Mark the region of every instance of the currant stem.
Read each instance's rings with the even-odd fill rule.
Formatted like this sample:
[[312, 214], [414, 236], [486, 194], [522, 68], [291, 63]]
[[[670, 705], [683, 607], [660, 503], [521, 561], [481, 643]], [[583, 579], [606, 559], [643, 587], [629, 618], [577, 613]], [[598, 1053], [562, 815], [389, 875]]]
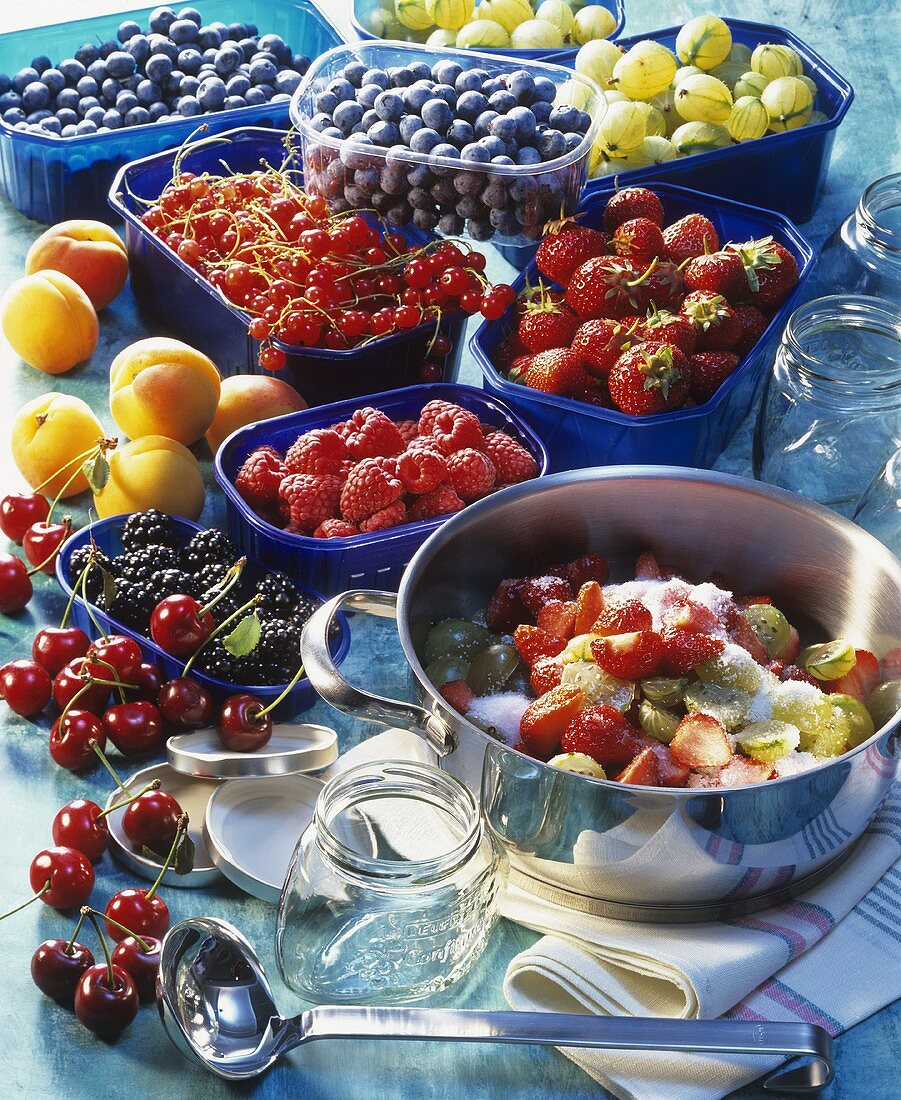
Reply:
[[178, 847], [183, 837], [187, 830], [188, 822], [188, 815], [184, 813], [178, 818], [177, 830], [168, 854], [162, 867], [155, 881], [145, 896], [148, 900], [153, 897], [162, 881], [165, 874], [171, 865]]
[[285, 687], [278, 697], [271, 702], [257, 714], [257, 720], [266, 715], [276, 708], [290, 692], [304, 675], [304, 666], [301, 664], [289, 683]]
[[230, 575], [228, 580], [216, 595], [205, 605], [203, 605], [197, 613], [198, 618], [211, 611], [224, 597], [239, 580], [242, 572], [247, 560], [246, 557], [242, 557], [229, 568], [228, 572]]
[[[149, 953], [151, 949], [151, 945], [139, 935], [115, 919], [105, 914], [86, 906], [81, 909], [82, 921], [85, 915], [90, 914], [104, 920], [133, 938], [138, 944], [142, 951]], [[81, 925], [80, 921], [76, 932]]]
[[161, 782], [158, 778], [148, 784], [135, 794], [129, 794], [129, 797], [121, 801], [110, 806], [97, 815], [98, 820], [112, 813], [129, 805], [148, 792], [159, 789]]
[[84, 910], [84, 906], [80, 911], [79, 918], [71, 937], [64, 949], [64, 953], [67, 955], [71, 955], [75, 943], [83, 925], [86, 915]]
[[105, 754], [96, 740], [91, 740], [88, 745], [97, 756], [103, 766], [110, 775], [118, 787], [127, 797], [131, 797], [131, 793], [110, 763]]
[[51, 887], [51, 882], [49, 878], [40, 891], [35, 894], [28, 900], [0, 915], [0, 921], [20, 911], [41, 898]]
[[219, 635], [236, 619], [250, 609], [254, 608], [260, 603], [262, 598], [260, 595], [256, 595], [245, 604], [234, 612], [214, 629], [205, 640], [189, 658], [182, 671], [182, 676], [187, 676], [193, 665], [195, 660], [210, 642]]
[[80, 911], [82, 916], [87, 916], [93, 925], [101, 944], [105, 958], [107, 969], [107, 987], [112, 990], [117, 988], [113, 969], [113, 965], [111, 956], [106, 938], [95, 913], [90, 907], [84, 906]]

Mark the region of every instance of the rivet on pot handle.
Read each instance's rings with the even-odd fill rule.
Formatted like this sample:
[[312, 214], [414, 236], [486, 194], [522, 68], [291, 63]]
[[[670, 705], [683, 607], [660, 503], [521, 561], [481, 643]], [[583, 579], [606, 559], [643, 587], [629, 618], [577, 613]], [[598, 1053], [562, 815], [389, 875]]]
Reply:
[[326, 602], [311, 615], [303, 631], [301, 642], [301, 656], [306, 674], [316, 691], [335, 709], [362, 719], [409, 730], [422, 736], [439, 756], [449, 755], [456, 746], [455, 736], [443, 719], [417, 705], [377, 695], [351, 685], [340, 673], [332, 658], [328, 642], [331, 626], [336, 615], [342, 608], [396, 619], [396, 594], [375, 590], [350, 590]]

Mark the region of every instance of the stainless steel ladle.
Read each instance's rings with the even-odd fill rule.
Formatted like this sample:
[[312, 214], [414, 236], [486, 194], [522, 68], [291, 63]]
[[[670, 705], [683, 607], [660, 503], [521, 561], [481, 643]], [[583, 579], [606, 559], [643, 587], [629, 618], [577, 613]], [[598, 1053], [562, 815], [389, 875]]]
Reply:
[[347, 1006], [316, 1006], [289, 1020], [279, 1014], [261, 963], [249, 942], [229, 923], [213, 918], [192, 918], [175, 925], [164, 937], [158, 983], [158, 1007], [167, 1032], [180, 1051], [223, 1078], [234, 1080], [254, 1077], [269, 1068], [281, 1055], [301, 1044], [322, 1039], [373, 1039], [516, 1043], [587, 1047], [616, 1050], [671, 1051], [717, 1054], [752, 1054], [810, 1059], [802, 1065], [781, 1068], [768, 1078], [763, 1087], [782, 1092], [813, 1092], [828, 1086], [834, 1075], [832, 1039], [822, 1027], [800, 1023], [678, 1020], [529, 1012]]

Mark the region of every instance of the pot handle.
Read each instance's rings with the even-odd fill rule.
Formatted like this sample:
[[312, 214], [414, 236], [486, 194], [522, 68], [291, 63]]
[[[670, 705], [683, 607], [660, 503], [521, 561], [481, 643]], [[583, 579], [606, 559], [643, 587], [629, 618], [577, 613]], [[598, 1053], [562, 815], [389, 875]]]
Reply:
[[331, 626], [336, 615], [342, 608], [396, 619], [397, 594], [374, 590], [351, 590], [328, 600], [311, 615], [303, 630], [301, 641], [301, 655], [305, 673], [320, 696], [335, 709], [358, 718], [408, 730], [421, 736], [439, 756], [446, 756], [456, 748], [456, 738], [448, 724], [440, 717], [415, 704], [383, 697], [352, 685], [341, 675], [333, 659], [328, 642]]

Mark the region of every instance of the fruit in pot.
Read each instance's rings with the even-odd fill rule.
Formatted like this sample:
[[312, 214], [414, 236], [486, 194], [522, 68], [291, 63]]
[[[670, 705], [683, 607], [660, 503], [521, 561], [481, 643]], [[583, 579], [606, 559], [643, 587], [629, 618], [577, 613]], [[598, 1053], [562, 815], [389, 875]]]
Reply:
[[109, 477], [106, 484], [93, 498], [99, 518], [144, 511], [154, 508], [166, 513], [197, 520], [203, 507], [204, 491], [202, 475], [197, 461], [187, 448], [175, 440], [158, 435], [145, 435], [116, 450], [109, 458]]
[[63, 499], [82, 492], [87, 488], [87, 481], [80, 472], [64, 490], [65, 484], [78, 468], [78, 460], [85, 457], [104, 434], [102, 425], [86, 402], [73, 396], [52, 392], [38, 396], [23, 406], [15, 417], [11, 432], [11, 449], [15, 465], [32, 488], [43, 484], [42, 493], [51, 498], [63, 489]]
[[213, 421], [220, 397], [220, 375], [214, 363], [205, 355], [181, 341], [166, 338], [152, 337], [132, 343], [117, 355], [110, 368], [110, 411], [118, 427], [132, 439], [159, 434], [189, 446], [201, 438]]
[[49, 374], [64, 373], [91, 356], [96, 346], [99, 332], [97, 316], [89, 298], [77, 283], [66, 275], [56, 271], [41, 271], [19, 279], [8, 288], [0, 301], [0, 322], [4, 334], [15, 352], [30, 366]]
[[206, 433], [206, 441], [214, 454], [228, 435], [247, 424], [269, 419], [306, 408], [306, 402], [294, 388], [278, 378], [252, 375], [238, 375], [222, 380], [218, 404], [213, 420]]
[[31, 275], [47, 269], [65, 274], [83, 290], [97, 311], [106, 307], [123, 289], [128, 273], [128, 260], [124, 245], [113, 229], [102, 222], [87, 220], [68, 220], [52, 226], [34, 241], [26, 257], [26, 274]]

